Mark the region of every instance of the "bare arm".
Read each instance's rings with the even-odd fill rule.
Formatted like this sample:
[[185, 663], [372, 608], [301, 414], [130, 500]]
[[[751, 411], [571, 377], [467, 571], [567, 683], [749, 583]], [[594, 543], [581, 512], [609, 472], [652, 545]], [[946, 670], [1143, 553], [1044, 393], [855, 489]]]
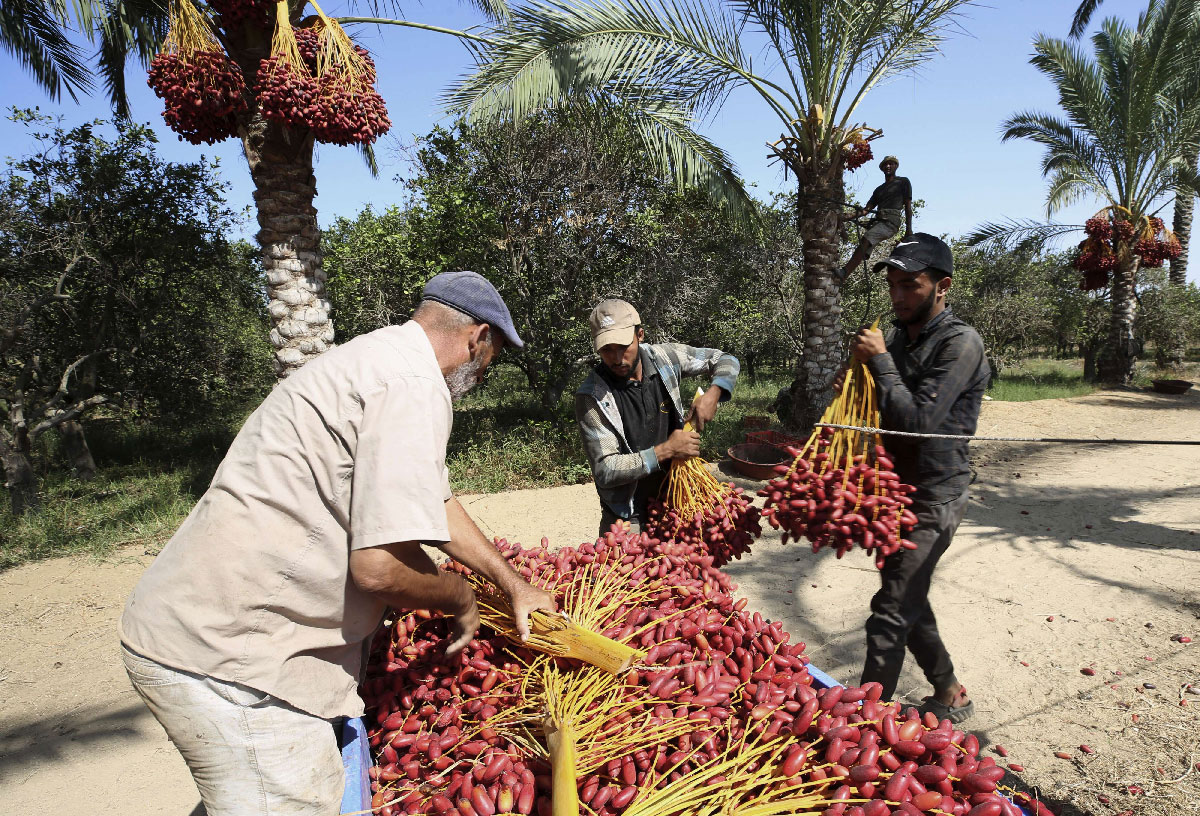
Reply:
[[456, 498], [452, 497], [445, 502], [450, 541], [434, 543], [450, 557], [485, 577], [508, 595], [515, 614], [517, 631], [523, 639], [529, 635], [528, 615], [537, 608], [550, 612], [555, 611], [555, 602], [550, 594], [529, 584], [518, 574], [504, 557], [479, 529]]
[[913, 209], [911, 198], [905, 202], [906, 230], [904, 238], [911, 237], [912, 233]]
[[447, 653], [453, 655], [466, 646], [474, 636], [479, 624], [475, 595], [466, 582], [460, 576], [439, 569], [422, 549], [419, 542], [413, 541], [357, 549], [350, 552], [349, 569], [352, 580], [362, 590], [378, 597], [389, 605], [401, 609], [433, 609], [454, 617], [454, 635], [447, 647]]

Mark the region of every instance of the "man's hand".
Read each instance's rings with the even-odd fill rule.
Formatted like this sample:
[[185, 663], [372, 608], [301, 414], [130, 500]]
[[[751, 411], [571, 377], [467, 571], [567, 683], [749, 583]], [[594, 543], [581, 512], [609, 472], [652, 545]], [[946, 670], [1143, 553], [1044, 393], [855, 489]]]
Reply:
[[453, 631], [449, 642], [446, 648], [446, 655], [451, 657], [462, 651], [474, 638], [480, 624], [479, 612], [474, 592], [468, 591], [459, 610], [453, 613]]
[[681, 429], [678, 429], [671, 434], [668, 440], [654, 447], [654, 452], [660, 462], [676, 458], [690, 458], [700, 456], [700, 438], [698, 433]]
[[514, 611], [517, 631], [522, 641], [527, 640], [530, 634], [529, 617], [533, 611], [540, 610], [551, 613], [556, 612], [556, 606], [554, 598], [551, 594], [522, 581], [518, 584], [513, 585], [508, 592], [510, 603]]
[[461, 576], [439, 569], [414, 540], [350, 551], [349, 568], [351, 578], [361, 591], [375, 595], [388, 604], [401, 609], [435, 609], [454, 617], [454, 634], [446, 650], [452, 655], [462, 650], [473, 638], [479, 626], [479, 616], [475, 594]]
[[887, 349], [883, 334], [879, 329], [864, 328], [859, 331], [850, 343], [850, 351], [855, 358], [865, 363], [878, 354], [886, 353]]
[[845, 379], [848, 369], [848, 365], [843, 364], [836, 374], [832, 383], [832, 387], [835, 392], [836, 393], [840, 394], [844, 385]]
[[705, 425], [714, 417], [719, 405], [722, 389], [718, 386], [710, 386], [707, 391], [693, 401], [690, 411], [685, 419], [685, 423], [689, 421], [693, 424], [698, 432], [703, 430]]
[[[457, 499], [452, 498], [446, 501], [447, 520], [452, 541], [438, 545], [446, 554], [473, 570], [481, 574], [507, 594], [515, 614], [517, 632], [525, 639], [529, 633], [529, 614], [537, 608], [553, 613], [556, 609], [554, 598], [547, 593], [528, 584], [478, 528]], [[455, 642], [467, 629], [467, 624], [478, 627], [478, 611], [474, 607], [475, 599], [472, 593], [471, 602], [472, 609], [464, 613], [461, 630], [456, 615]]]
[[910, 226], [906, 230], [901, 240], [904, 241], [910, 241], [913, 237], [913, 233]]

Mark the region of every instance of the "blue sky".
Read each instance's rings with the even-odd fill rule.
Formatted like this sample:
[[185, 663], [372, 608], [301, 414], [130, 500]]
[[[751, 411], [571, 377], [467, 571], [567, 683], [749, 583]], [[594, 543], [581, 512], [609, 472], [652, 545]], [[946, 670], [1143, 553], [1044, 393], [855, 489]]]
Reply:
[[[1044, 216], [1045, 184], [1039, 173], [1040, 149], [1031, 143], [999, 141], [1000, 123], [1008, 116], [1025, 109], [1057, 110], [1051, 85], [1028, 63], [1032, 39], [1038, 31], [1064, 37], [1076, 5], [1075, 0], [991, 0], [990, 5], [969, 8], [962, 21], [963, 32], [953, 34], [936, 57], [917, 76], [897, 78], [873, 91], [855, 119], [884, 130], [884, 137], [873, 144], [876, 157], [894, 153], [902, 160], [901, 173], [912, 180], [915, 196], [927, 202], [916, 223], [917, 230], [958, 235], [988, 220]], [[381, 173], [372, 179], [355, 149], [318, 145], [317, 168], [319, 222], [327, 225], [337, 215], [353, 216], [369, 203], [379, 209], [403, 199], [404, 192], [394, 177], [407, 171], [402, 147], [443, 119], [438, 100], [441, 90], [472, 67], [466, 49], [447, 36], [407, 28], [358, 26], [351, 31], [374, 55], [379, 68], [379, 87], [387, 102], [394, 130], [377, 144]], [[702, 130], [730, 153], [742, 174], [763, 198], [786, 185], [776, 166], [768, 165], [765, 144], [781, 135], [780, 123], [752, 91], [736, 91]], [[161, 153], [181, 162], [202, 154], [220, 159], [223, 175], [231, 184], [230, 201], [240, 207], [252, 204], [252, 188], [238, 142], [231, 140], [208, 148], [183, 143], [161, 123], [161, 104], [147, 87], [140, 67], [131, 66], [128, 79], [135, 119], [151, 123], [161, 135]], [[0, 67], [6, 82], [5, 106], [39, 106], [45, 111], [63, 114], [68, 124], [108, 115], [103, 98], [50, 103], [16, 62], [2, 53]], [[482, 22], [477, 13], [451, 0], [430, 0], [404, 5], [409, 19], [451, 28], [465, 28]], [[5, 120], [0, 122], [0, 156], [24, 153], [24, 130]], [[848, 176], [850, 187], [864, 199], [882, 178], [873, 163]], [[1145, 0], [1105, 0], [1100, 13], [1135, 20]], [[1102, 205], [1090, 202], [1059, 213], [1059, 221], [1079, 224]], [[1200, 283], [1200, 254], [1194, 253], [1189, 278]], [[325, 5], [328, 14], [347, 14], [347, 2]]]

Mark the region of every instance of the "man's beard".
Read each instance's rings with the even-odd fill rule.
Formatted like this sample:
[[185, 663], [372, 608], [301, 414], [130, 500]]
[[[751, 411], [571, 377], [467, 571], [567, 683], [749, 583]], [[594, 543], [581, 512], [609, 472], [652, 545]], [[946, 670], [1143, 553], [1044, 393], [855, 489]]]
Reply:
[[478, 356], [460, 365], [444, 378], [452, 400], [457, 403], [479, 383], [479, 371], [482, 366], [483, 356], [482, 351]]
[[917, 308], [909, 318], [900, 320], [903, 325], [917, 325], [922, 324], [928, 320], [936, 301], [937, 293], [936, 288], [921, 306]]

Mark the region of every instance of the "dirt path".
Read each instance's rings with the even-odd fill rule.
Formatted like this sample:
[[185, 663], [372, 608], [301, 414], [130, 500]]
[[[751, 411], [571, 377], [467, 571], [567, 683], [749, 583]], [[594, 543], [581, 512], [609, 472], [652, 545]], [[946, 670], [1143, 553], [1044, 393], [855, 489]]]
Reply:
[[[1021, 778], [1073, 814], [1172, 814], [1200, 812], [1200, 697], [1183, 693], [1184, 683], [1200, 684], [1200, 451], [1194, 447], [993, 445], [975, 451], [979, 475], [963, 527], [939, 569], [933, 599], [944, 637], [978, 709], [970, 725], [986, 746], [1002, 744], [1025, 770]], [[199, 801], [183, 763], [128, 686], [116, 655], [115, 624], [126, 595], [152, 557], [133, 549], [101, 563], [75, 557], [40, 563], [0, 573], [0, 614], [6, 634], [0, 642], [0, 816], [38, 812], [64, 797], [95, 816], [186, 816]], [[855, 681], [863, 652], [862, 624], [878, 577], [866, 557], [854, 553], [842, 561], [764, 536], [754, 553], [728, 568], [751, 604], [805, 642], [814, 663], [842, 681]], [[1200, 393], [1171, 398], [1135, 393], [1106, 393], [1080, 399], [986, 404], [980, 434], [1200, 439]], [[600, 517], [593, 488], [584, 485], [465, 498], [484, 531], [530, 544], [547, 535], [554, 546], [593, 538]], [[914, 701], [929, 691], [910, 664], [901, 681], [900, 696]], [[1196, 643], [1173, 643], [1173, 634], [1188, 634]]]

